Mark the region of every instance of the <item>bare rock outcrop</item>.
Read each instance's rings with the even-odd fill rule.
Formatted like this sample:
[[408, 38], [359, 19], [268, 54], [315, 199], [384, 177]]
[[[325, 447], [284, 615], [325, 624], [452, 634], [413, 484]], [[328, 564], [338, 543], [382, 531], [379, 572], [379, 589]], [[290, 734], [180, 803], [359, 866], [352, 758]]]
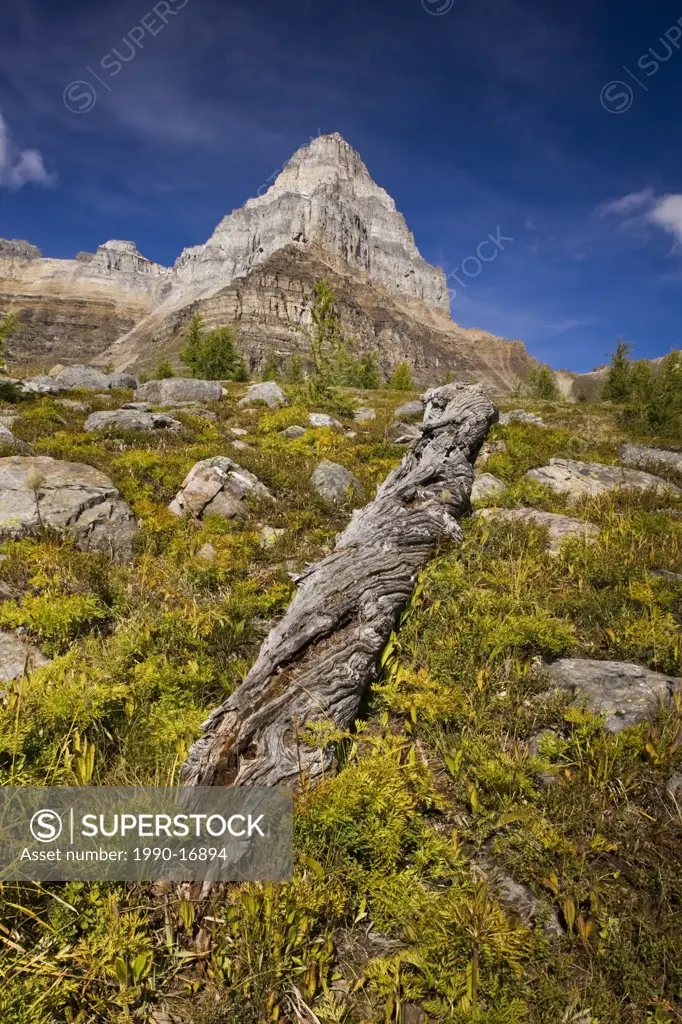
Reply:
[[547, 466], [529, 471], [525, 477], [549, 488], [573, 501], [586, 496], [597, 496], [610, 491], [622, 489], [653, 490], [659, 493], [682, 493], [681, 489], [661, 478], [639, 470], [601, 464], [554, 458]]
[[552, 686], [572, 692], [578, 703], [582, 703], [593, 713], [604, 717], [606, 730], [615, 734], [654, 716], [660, 706], [670, 704], [674, 691], [679, 684], [679, 680], [652, 671], [636, 664], [580, 659], [563, 659], [547, 667], [547, 673]]
[[623, 444], [620, 450], [620, 457], [624, 464], [631, 467], [649, 469], [655, 469], [660, 466], [682, 474], [682, 451], [674, 451], [652, 448], [630, 444]]
[[179, 516], [188, 513], [198, 519], [209, 513], [221, 515], [230, 518], [246, 515], [248, 509], [246, 500], [249, 495], [272, 500], [272, 495], [255, 475], [244, 469], [227, 457], [219, 456], [196, 463], [183, 482], [180, 490], [169, 507], [170, 511]]
[[572, 538], [588, 542], [593, 541], [599, 534], [598, 527], [578, 519], [530, 508], [504, 509], [486, 508], [478, 511], [475, 515], [509, 522], [532, 523], [548, 532], [549, 548], [550, 554], [558, 555], [565, 539]]
[[320, 497], [329, 505], [337, 505], [360, 494], [362, 490], [362, 486], [359, 480], [344, 466], [325, 459], [320, 462], [313, 473], [310, 484]]
[[180, 403], [189, 402], [193, 403], [202, 402], [219, 401], [222, 397], [222, 385], [216, 381], [210, 381], [191, 378], [176, 378], [160, 380], [152, 380], [138, 387], [135, 396], [136, 400], [163, 407], [176, 406]]
[[38, 533], [42, 528], [49, 527], [72, 537], [80, 550], [104, 552], [117, 559], [130, 559], [138, 527], [132, 512], [110, 480], [101, 472], [88, 465], [57, 460], [45, 456], [35, 457], [14, 456], [0, 459], [0, 538], [17, 538]]
[[85, 432], [105, 432], [115, 428], [136, 431], [173, 430], [182, 430], [182, 423], [168, 415], [163, 414], [122, 408], [118, 410], [94, 412], [86, 420], [83, 428]]

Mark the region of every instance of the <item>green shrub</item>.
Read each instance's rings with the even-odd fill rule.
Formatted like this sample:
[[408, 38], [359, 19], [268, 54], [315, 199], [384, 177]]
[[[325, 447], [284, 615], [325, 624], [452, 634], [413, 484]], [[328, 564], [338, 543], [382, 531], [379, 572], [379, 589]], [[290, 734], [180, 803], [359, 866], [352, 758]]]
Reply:
[[207, 333], [204, 328], [204, 319], [202, 314], [197, 314], [192, 318], [185, 334], [185, 345], [180, 355], [181, 361], [188, 366], [193, 375], [202, 379], [248, 381], [248, 374], [243, 357], [237, 350], [234, 330], [229, 327], [219, 327]]
[[169, 360], [161, 360], [157, 366], [153, 377], [158, 380], [169, 379], [175, 377], [175, 372], [173, 367]]
[[402, 391], [409, 391], [414, 389], [411, 369], [408, 363], [404, 361], [398, 364], [390, 378], [388, 383], [388, 387], [393, 390]]
[[539, 369], [530, 373], [528, 379], [529, 389], [531, 396], [541, 400], [547, 400], [552, 401], [560, 398], [560, 393], [555, 381], [554, 375], [549, 367], [544, 366]]

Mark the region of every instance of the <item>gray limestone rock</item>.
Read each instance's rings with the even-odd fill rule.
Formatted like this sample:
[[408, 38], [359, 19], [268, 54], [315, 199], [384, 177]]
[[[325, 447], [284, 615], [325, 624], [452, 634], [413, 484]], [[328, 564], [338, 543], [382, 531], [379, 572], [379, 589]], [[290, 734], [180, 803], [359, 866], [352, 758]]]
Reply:
[[507, 490], [507, 485], [498, 478], [491, 474], [485, 473], [475, 479], [472, 489], [471, 498], [472, 502], [493, 498], [503, 493]]
[[135, 431], [174, 430], [182, 430], [182, 424], [168, 415], [159, 413], [154, 413], [130, 409], [120, 409], [112, 411], [103, 411], [92, 413], [87, 419], [83, 428], [85, 432], [98, 432], [113, 429], [123, 429]]
[[654, 469], [658, 467], [666, 467], [682, 474], [682, 451], [672, 451], [652, 448], [630, 444], [623, 444], [620, 450], [620, 456], [623, 463], [627, 466], [643, 469], [647, 468]]
[[131, 374], [123, 373], [114, 373], [106, 375], [107, 385], [110, 389], [129, 389], [136, 390], [138, 386], [137, 378]]
[[170, 511], [179, 516], [187, 512], [197, 519], [208, 513], [220, 514], [228, 518], [245, 515], [248, 511], [246, 500], [248, 494], [273, 500], [269, 491], [253, 474], [244, 469], [227, 457], [219, 456], [196, 463], [185, 479], [180, 490], [169, 507]]
[[19, 390], [25, 393], [42, 395], [51, 394], [56, 394], [65, 389], [51, 377], [46, 375], [43, 375], [16, 382]]
[[663, 479], [638, 470], [606, 465], [556, 458], [551, 460], [548, 466], [532, 470], [525, 474], [527, 478], [544, 485], [574, 501], [586, 496], [597, 496], [612, 490], [625, 489], [654, 490], [659, 493], [665, 492], [682, 494], [681, 490]]
[[651, 573], [654, 577], [662, 578], [671, 582], [677, 582], [682, 581], [682, 574], [664, 570], [652, 570]]
[[376, 413], [374, 409], [366, 407], [360, 407], [353, 412], [353, 420], [360, 423], [372, 421], [376, 419]]
[[248, 430], [242, 428], [230, 427], [230, 433], [237, 437], [243, 437], [248, 435]]
[[679, 681], [635, 664], [581, 659], [564, 659], [547, 666], [547, 673], [552, 686], [570, 691], [575, 697], [577, 702], [583, 704], [593, 713], [604, 717], [607, 731], [617, 733], [655, 715], [660, 706], [669, 704]]
[[0, 683], [7, 683], [26, 675], [35, 669], [50, 663], [49, 659], [34, 645], [19, 638], [17, 634], [2, 630], [0, 634]]
[[247, 395], [238, 402], [239, 407], [249, 406], [260, 402], [273, 409], [288, 406], [289, 403], [281, 387], [275, 381], [268, 381], [251, 385], [248, 390]]
[[80, 550], [102, 551], [117, 559], [131, 559], [133, 541], [138, 532], [138, 526], [130, 509], [112, 483], [104, 474], [88, 465], [57, 460], [44, 456], [34, 457], [14, 456], [0, 460], [0, 538], [17, 538], [38, 533], [42, 527], [50, 527], [73, 537]]
[[417, 417], [422, 418], [424, 413], [424, 403], [420, 400], [409, 401], [398, 408], [394, 411], [394, 416], [395, 420], [410, 419]]
[[558, 554], [565, 539], [570, 538], [584, 539], [589, 542], [599, 536], [599, 531], [597, 527], [581, 520], [533, 509], [524, 508], [518, 509], [491, 509], [480, 509], [476, 514], [488, 518], [493, 517], [511, 522], [534, 523], [538, 526], [548, 530], [549, 546], [550, 553]]
[[63, 398], [61, 399], [56, 399], [55, 404], [71, 410], [75, 412], [87, 412], [89, 407], [87, 404], [76, 400]]
[[19, 259], [30, 260], [42, 258], [42, 252], [38, 247], [25, 240], [0, 238], [0, 257], [18, 258]]
[[313, 412], [308, 415], [308, 421], [311, 427], [316, 428], [329, 428], [339, 432], [343, 432], [343, 426], [339, 421], [327, 414]]
[[4, 448], [11, 448], [18, 452], [31, 452], [31, 446], [15, 437], [15, 436], [9, 428], [0, 423], [0, 446]]
[[422, 432], [418, 427], [400, 422], [395, 422], [386, 430], [386, 437], [396, 444], [409, 444], [418, 439], [422, 436]]
[[286, 532], [284, 529], [265, 526], [260, 532], [260, 542], [262, 547], [267, 548], [273, 547], [277, 542]]
[[324, 501], [332, 505], [340, 504], [347, 500], [350, 494], [354, 497], [361, 493], [362, 485], [359, 480], [344, 467], [325, 459], [316, 468], [311, 478], [311, 484], [313, 488]]
[[138, 387], [135, 394], [136, 401], [146, 402], [163, 407], [172, 407], [184, 402], [208, 402], [222, 400], [222, 385], [217, 381], [210, 381], [191, 378], [176, 378], [150, 381]]
[[546, 425], [542, 419], [535, 414], [527, 412], [523, 410], [514, 410], [510, 412], [500, 414], [499, 423], [502, 425], [508, 425], [511, 423], [517, 422], [535, 425], [544, 429]]
[[305, 435], [306, 429], [301, 426], [293, 425], [281, 431], [281, 435], [287, 439], [295, 440]]
[[544, 924], [544, 930], [548, 937], [561, 937], [565, 934], [554, 907], [535, 896], [529, 887], [517, 881], [500, 866], [487, 857], [478, 858], [477, 865], [486, 878], [490, 881], [496, 890], [501, 904], [516, 915], [523, 924], [529, 927], [541, 922]]
[[63, 390], [71, 389], [78, 390], [104, 391], [110, 388], [107, 375], [92, 367], [84, 365], [65, 366], [52, 380]]

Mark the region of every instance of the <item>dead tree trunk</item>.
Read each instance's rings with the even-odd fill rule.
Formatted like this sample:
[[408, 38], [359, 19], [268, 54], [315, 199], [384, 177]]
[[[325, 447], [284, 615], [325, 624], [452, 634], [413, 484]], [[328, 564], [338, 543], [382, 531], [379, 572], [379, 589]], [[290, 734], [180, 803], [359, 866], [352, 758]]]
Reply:
[[288, 611], [263, 644], [258, 659], [241, 685], [206, 721], [203, 735], [193, 746], [181, 771], [185, 785], [295, 785], [302, 771], [314, 778], [331, 758], [297, 741], [298, 730], [308, 722], [328, 722], [344, 729], [355, 720], [367, 685], [376, 675], [377, 660], [412, 593], [419, 572], [432, 556], [440, 539], [462, 537], [457, 520], [469, 511], [474, 463], [489, 428], [498, 414], [480, 386], [452, 384], [428, 392], [422, 439], [414, 442], [399, 467], [383, 482], [373, 502], [355, 514], [330, 555], [307, 572]]

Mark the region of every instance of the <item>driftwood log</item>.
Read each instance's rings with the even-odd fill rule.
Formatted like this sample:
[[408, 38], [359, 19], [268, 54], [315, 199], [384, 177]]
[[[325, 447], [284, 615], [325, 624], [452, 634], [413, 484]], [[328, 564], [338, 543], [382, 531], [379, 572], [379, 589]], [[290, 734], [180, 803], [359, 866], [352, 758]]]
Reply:
[[182, 781], [189, 785], [295, 785], [303, 772], [312, 779], [330, 764], [331, 755], [298, 742], [298, 732], [306, 723], [327, 722], [345, 729], [356, 719], [366, 687], [376, 675], [378, 659], [413, 591], [419, 572], [432, 556], [440, 539], [460, 539], [461, 533], [457, 520], [469, 511], [474, 463], [490, 426], [497, 419], [497, 412], [479, 385], [450, 384], [427, 393], [422, 437], [413, 443], [399, 467], [389, 475], [370, 504], [355, 513], [346, 531], [338, 538], [334, 553], [307, 571], [286, 614], [265, 640], [256, 663], [236, 691], [210, 716], [183, 766]]

